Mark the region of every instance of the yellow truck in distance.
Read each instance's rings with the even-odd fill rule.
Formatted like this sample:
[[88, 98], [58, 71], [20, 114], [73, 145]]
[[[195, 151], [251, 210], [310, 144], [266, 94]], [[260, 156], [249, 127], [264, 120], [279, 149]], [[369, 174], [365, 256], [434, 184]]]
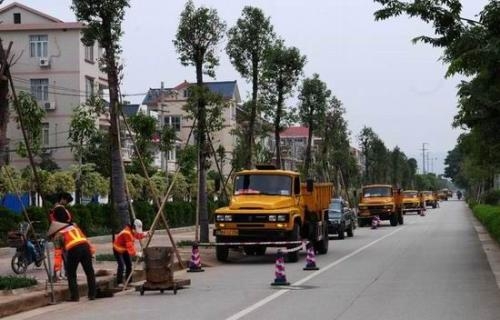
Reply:
[[420, 213], [420, 212], [423, 207], [422, 201], [420, 193], [416, 190], [404, 190], [402, 194], [402, 209], [403, 213], [410, 212], [415, 212]]
[[401, 207], [402, 203], [402, 198], [400, 190], [394, 189], [391, 185], [379, 184], [374, 184], [372, 185], [367, 185], [362, 187], [358, 207], [358, 225], [362, 227], [366, 224], [369, 225], [373, 216], [378, 216], [382, 220], [389, 220], [392, 227], [404, 223]]
[[[295, 248], [301, 244], [279, 244], [274, 242], [310, 240], [319, 254], [326, 254], [328, 250], [328, 206], [333, 194], [333, 185], [329, 183], [313, 183], [312, 180], [302, 183], [297, 172], [282, 170], [277, 170], [270, 166], [258, 166], [257, 169], [245, 170], [236, 174], [234, 181], [234, 191], [228, 206], [220, 208], [215, 211], [215, 226], [214, 233], [216, 240], [216, 255], [219, 262], [228, 260], [229, 249], [242, 247], [247, 255], [264, 255], [267, 247], [280, 247]], [[287, 261], [292, 262], [298, 261], [298, 250], [287, 252]]]
[[436, 208], [439, 200], [437, 195], [438, 194], [432, 191], [422, 191], [423, 196], [424, 200], [424, 206], [431, 206], [432, 208]]

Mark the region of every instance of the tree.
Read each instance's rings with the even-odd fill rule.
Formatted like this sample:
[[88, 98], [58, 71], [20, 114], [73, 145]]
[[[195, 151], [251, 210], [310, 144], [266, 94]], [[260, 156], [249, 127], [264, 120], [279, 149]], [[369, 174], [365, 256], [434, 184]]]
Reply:
[[306, 62], [306, 57], [300, 54], [300, 50], [295, 47], [285, 47], [283, 40], [278, 40], [275, 44], [265, 51], [263, 63], [263, 88], [269, 108], [268, 112], [273, 118], [275, 138], [276, 154], [276, 167], [281, 168], [281, 160], [280, 133], [282, 129], [282, 119], [285, 115], [284, 104], [285, 100], [292, 92], [298, 81]]
[[200, 241], [207, 242], [209, 238], [207, 202], [206, 187], [206, 169], [205, 165], [206, 159], [209, 153], [209, 148], [207, 148], [206, 129], [207, 125], [206, 120], [206, 102], [203, 95], [203, 75], [204, 73], [212, 77], [216, 75], [214, 69], [218, 64], [218, 58], [216, 54], [216, 49], [219, 42], [223, 37], [225, 30], [225, 23], [221, 21], [215, 9], [209, 9], [205, 7], [195, 8], [193, 2], [189, 0], [186, 4], [181, 16], [175, 40], [173, 41], [177, 51], [182, 65], [187, 66], [191, 65], [195, 66], [196, 74], [196, 85], [199, 89], [194, 92], [197, 96], [197, 132], [196, 132], [198, 148], [198, 190], [197, 205], [199, 214], [200, 228]]
[[331, 91], [329, 90], [324, 82], [320, 80], [318, 74], [313, 74], [313, 78], [307, 78], [303, 80], [299, 95], [299, 116], [302, 123], [308, 127], [308, 137], [305, 157], [304, 172], [305, 176], [308, 178], [312, 152], [311, 149], [313, 136], [315, 132], [321, 130], [324, 124], [326, 111], [328, 106], [328, 99], [331, 95]]
[[[317, 177], [323, 177], [327, 181], [333, 181], [339, 187], [349, 188], [349, 186], [356, 184], [359, 177], [359, 170], [354, 157], [351, 152], [349, 140], [350, 133], [347, 122], [344, 118], [345, 111], [341, 101], [334, 96], [332, 96], [329, 102], [328, 110], [326, 112], [323, 128], [319, 135], [322, 139], [321, 147], [318, 151], [318, 157], [319, 159], [316, 170]], [[343, 186], [341, 186], [342, 182], [338, 180], [343, 179]]]
[[247, 6], [242, 10], [242, 15], [228, 33], [228, 43], [226, 47], [226, 51], [230, 58], [232, 64], [242, 76], [252, 82], [252, 99], [250, 105], [250, 110], [249, 123], [245, 137], [246, 149], [245, 162], [244, 166], [248, 169], [254, 165], [255, 137], [255, 123], [260, 113], [258, 109], [258, 93], [260, 81], [259, 76], [262, 70], [262, 62], [265, 52], [276, 38], [269, 17], [266, 17], [261, 9], [249, 6]]
[[[103, 105], [103, 101], [98, 98], [92, 98], [86, 103], [81, 105], [74, 109], [71, 119], [68, 139], [70, 147], [79, 163], [79, 167], [81, 168], [83, 161], [83, 156], [84, 152], [88, 147], [91, 141], [98, 133], [98, 129], [96, 125], [100, 111]], [[75, 173], [76, 192], [75, 193], [75, 203], [80, 204], [81, 202], [82, 185], [81, 176], [81, 170], [77, 170]]]
[[364, 159], [364, 172], [363, 183], [367, 183], [372, 180], [372, 170], [371, 166], [372, 162], [372, 152], [371, 148], [373, 143], [378, 137], [372, 128], [364, 126], [358, 136], [359, 144], [360, 142], [361, 149]]
[[411, 17], [417, 17], [427, 23], [433, 24], [435, 36], [419, 36], [412, 41], [416, 42], [420, 41], [444, 49], [442, 59], [448, 66], [447, 77], [459, 74], [466, 76], [467, 80], [463, 80], [458, 86], [458, 112], [452, 125], [470, 130], [471, 136], [467, 139], [472, 139], [478, 143], [462, 150], [467, 150], [459, 170], [468, 171], [468, 174], [478, 174], [474, 179], [470, 178], [486, 188], [491, 187], [494, 173], [500, 168], [500, 133], [497, 128], [500, 121], [499, 103], [500, 99], [500, 53], [497, 46], [500, 41], [500, 33], [498, 27], [500, 20], [500, 7], [498, 1], [489, 1], [478, 15], [478, 20], [471, 19], [461, 16], [462, 6], [459, 0], [435, 0], [407, 2], [392, 0], [374, 0], [384, 7], [375, 12], [375, 19], [382, 20], [405, 14]]
[[86, 45], [92, 45], [96, 40], [104, 49], [104, 53], [101, 66], [107, 75], [109, 88], [110, 120], [111, 173], [112, 191], [112, 199], [114, 208], [120, 219], [121, 228], [130, 223], [129, 209], [127, 199], [125, 192], [125, 174], [122, 168], [122, 160], [120, 147], [120, 135], [118, 123], [120, 115], [119, 92], [119, 76], [121, 68], [119, 67], [118, 58], [121, 51], [119, 41], [122, 34], [121, 24], [124, 18], [125, 10], [129, 5], [129, 0], [73, 0], [72, 8], [75, 13], [78, 20], [86, 23], [87, 25], [83, 32], [82, 42]]
[[[134, 149], [131, 163], [128, 167], [131, 173], [135, 173], [144, 177], [145, 175], [144, 171], [140, 162], [141, 158], [148, 172], [148, 175], [152, 175], [155, 171], [151, 166], [154, 160], [154, 154], [155, 146], [153, 142], [153, 138], [157, 133], [157, 121], [154, 117], [147, 115], [143, 112], [139, 112], [128, 119], [132, 131], [134, 135], [134, 139], [136, 150]], [[171, 131], [168, 126], [164, 128], [170, 135]], [[170, 140], [168, 144], [172, 144]]]
[[[3, 47], [2, 39], [0, 37], [0, 167], [4, 165], [8, 157], [7, 152], [8, 143], [7, 134], [7, 127], [9, 120], [9, 100], [8, 96], [9, 90], [9, 84], [7, 75], [8, 73], [8, 60], [7, 53]], [[0, 1], [0, 5], [1, 3], [4, 1]]]

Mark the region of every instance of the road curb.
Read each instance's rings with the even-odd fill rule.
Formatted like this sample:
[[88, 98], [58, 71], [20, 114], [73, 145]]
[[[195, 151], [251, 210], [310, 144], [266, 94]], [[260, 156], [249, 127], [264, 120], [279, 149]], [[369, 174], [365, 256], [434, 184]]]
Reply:
[[471, 213], [472, 221], [475, 230], [477, 234], [483, 250], [486, 255], [489, 264], [492, 272], [494, 274], [497, 286], [500, 290], [500, 246], [498, 242], [492, 238], [488, 231], [482, 224], [475, 216], [472, 211], [469, 209]]

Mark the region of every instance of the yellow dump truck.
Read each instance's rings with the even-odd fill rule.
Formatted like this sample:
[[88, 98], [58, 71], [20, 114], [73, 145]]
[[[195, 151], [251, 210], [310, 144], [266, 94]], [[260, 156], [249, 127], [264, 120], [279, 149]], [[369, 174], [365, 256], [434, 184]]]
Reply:
[[[298, 172], [282, 170], [277, 170], [270, 166], [258, 166], [257, 169], [241, 171], [235, 175], [233, 193], [229, 206], [220, 208], [215, 211], [215, 226], [214, 233], [216, 240], [216, 255], [219, 262], [228, 260], [229, 249], [242, 247], [247, 255], [263, 255], [268, 247], [285, 247], [289, 249], [298, 247], [302, 239], [307, 239], [312, 243], [319, 254], [327, 254], [329, 241], [328, 234], [328, 214], [326, 210], [333, 195], [333, 185], [329, 183], [314, 183], [310, 180], [305, 183], [301, 183]], [[287, 252], [287, 261], [292, 262], [298, 261], [298, 250]]]
[[423, 196], [425, 204], [423, 205], [428, 206], [432, 206], [430, 207], [435, 208], [437, 207], [437, 203], [439, 200], [437, 195], [438, 194], [432, 191], [422, 191]]
[[377, 184], [367, 185], [362, 187], [358, 205], [358, 225], [363, 226], [366, 224], [370, 224], [372, 217], [377, 215], [382, 220], [389, 220], [392, 226], [396, 226], [404, 222], [401, 208], [402, 202], [402, 198], [401, 191], [392, 187], [391, 185]]
[[405, 190], [402, 194], [402, 210], [404, 215], [407, 212], [415, 212], [420, 213], [421, 209], [424, 207], [422, 201], [421, 194], [416, 190]]

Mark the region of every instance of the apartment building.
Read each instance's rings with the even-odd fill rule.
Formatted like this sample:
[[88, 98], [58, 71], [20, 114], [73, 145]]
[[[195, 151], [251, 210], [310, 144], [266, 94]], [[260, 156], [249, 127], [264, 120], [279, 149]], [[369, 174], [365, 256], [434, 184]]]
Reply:
[[[188, 143], [193, 145], [195, 140], [193, 134], [187, 143], [193, 124], [193, 120], [188, 118], [188, 114], [183, 108], [187, 103], [189, 91], [189, 87], [195, 84], [185, 81], [174, 87], [170, 88], [165, 88], [162, 83], [161, 88], [150, 88], [142, 103], [147, 105], [150, 110], [158, 112], [159, 121], [161, 126], [170, 126], [174, 128], [177, 133], [178, 140], [177, 148], [165, 154], [161, 154], [161, 169], [170, 172], [175, 171], [177, 164], [177, 154], [178, 150]], [[236, 143], [236, 137], [230, 132], [237, 127], [236, 115], [241, 101], [238, 87], [236, 81], [221, 81], [219, 82], [206, 82], [205, 84], [211, 92], [220, 94], [225, 100], [228, 106], [223, 112], [223, 128], [218, 132], [213, 133], [213, 146], [216, 150], [220, 145], [224, 147], [226, 154], [226, 159], [222, 166], [223, 173], [226, 175], [230, 173], [231, 167], [232, 152]], [[211, 162], [213, 171], [217, 169], [212, 157]]]
[[[68, 145], [68, 134], [73, 108], [85, 102], [87, 98], [100, 92], [107, 88], [107, 82], [106, 75], [99, 70], [98, 61], [103, 51], [96, 43], [92, 46], [84, 46], [81, 41], [81, 33], [85, 26], [79, 22], [64, 22], [54, 17], [19, 3], [15, 2], [0, 8], [0, 34], [5, 46], [12, 42], [11, 54], [15, 56], [16, 63], [10, 68], [16, 90], [30, 92], [47, 112], [43, 124], [42, 144], [45, 151], [50, 153], [53, 160], [63, 169], [74, 163], [75, 159]], [[12, 112], [8, 128], [10, 164], [18, 168], [25, 167], [28, 163], [27, 159], [20, 158], [14, 151], [22, 140], [22, 135], [17, 126]], [[106, 127], [109, 123], [104, 119], [100, 119], [96, 126]]]
[[[281, 162], [282, 160], [281, 168], [288, 170], [298, 170], [300, 165], [302, 165], [305, 159], [305, 154], [307, 146], [309, 130], [306, 126], [292, 126], [285, 129], [280, 133], [281, 149]], [[313, 151], [318, 147], [322, 140], [321, 138], [315, 137], [313, 136], [311, 147]], [[270, 149], [275, 153], [274, 139]]]

